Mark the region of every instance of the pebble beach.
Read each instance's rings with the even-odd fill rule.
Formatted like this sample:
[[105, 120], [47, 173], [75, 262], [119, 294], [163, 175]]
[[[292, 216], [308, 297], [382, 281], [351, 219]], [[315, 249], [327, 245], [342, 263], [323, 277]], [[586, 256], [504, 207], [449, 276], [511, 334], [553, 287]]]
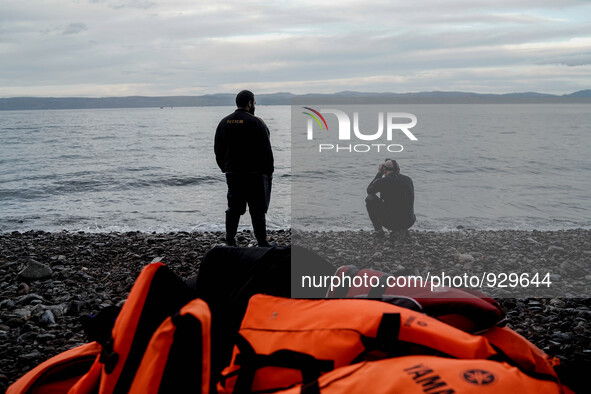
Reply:
[[[154, 261], [164, 261], [180, 278], [187, 279], [197, 274], [203, 257], [212, 247], [223, 244], [223, 232], [205, 232], [146, 233], [140, 232], [114, 233], [53, 232], [28, 231], [28, 232], [0, 233], [0, 392], [34, 366], [56, 354], [87, 341], [78, 320], [81, 315], [92, 314], [110, 305], [122, 305], [138, 274], [145, 265]], [[450, 232], [411, 231], [408, 239], [387, 243], [373, 238], [370, 232], [317, 232], [294, 236], [293, 242], [319, 252], [330, 251], [324, 257], [335, 266], [353, 264], [387, 272], [412, 273], [418, 268], [441, 262], [458, 269], [468, 269], [487, 266], [493, 269], [511, 258], [513, 263], [526, 267], [541, 265], [554, 268], [553, 275], [566, 275], [579, 272], [582, 283], [590, 283], [589, 270], [591, 259], [591, 230], [535, 231], [480, 231], [463, 229]], [[507, 311], [507, 324], [549, 354], [560, 358], [563, 363], [591, 362], [591, 298], [577, 297], [558, 296], [539, 298], [496, 297]], [[291, 245], [292, 233], [288, 230], [269, 231], [269, 238], [281, 245]], [[245, 231], [237, 235], [241, 247], [256, 246], [252, 233]], [[350, 253], [352, 244], [357, 253]]]

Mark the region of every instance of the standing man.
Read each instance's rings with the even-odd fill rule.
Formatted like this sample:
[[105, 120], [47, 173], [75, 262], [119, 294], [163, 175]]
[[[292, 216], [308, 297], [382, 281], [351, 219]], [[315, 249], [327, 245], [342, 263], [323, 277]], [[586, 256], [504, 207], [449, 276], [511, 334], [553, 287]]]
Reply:
[[230, 246], [236, 246], [235, 238], [240, 218], [246, 211], [247, 203], [251, 217], [254, 233], [259, 246], [264, 247], [274, 246], [267, 241], [265, 216], [269, 205], [274, 167], [274, 160], [270, 140], [270, 133], [265, 123], [259, 118], [254, 116], [256, 101], [253, 93], [247, 90], [237, 93], [236, 100], [237, 109], [231, 114], [221, 120], [216, 131], [214, 149], [218, 166], [226, 175], [228, 190], [227, 194], [228, 206], [226, 213], [226, 243]]
[[[392, 231], [391, 236], [393, 239], [397, 235], [404, 237], [408, 234], [408, 229], [415, 223], [416, 219], [414, 212], [414, 186], [410, 177], [400, 174], [400, 168], [397, 162], [391, 159], [386, 159], [384, 163], [380, 163], [378, 167], [378, 172], [370, 184], [367, 189], [366, 207], [378, 238], [384, 238], [383, 226]], [[380, 198], [375, 194], [380, 193]]]

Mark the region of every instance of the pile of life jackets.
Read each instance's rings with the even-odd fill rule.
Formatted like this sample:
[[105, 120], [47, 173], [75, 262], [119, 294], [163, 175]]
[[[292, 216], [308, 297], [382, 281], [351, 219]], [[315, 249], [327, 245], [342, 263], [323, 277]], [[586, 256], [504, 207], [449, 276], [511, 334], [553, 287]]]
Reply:
[[[494, 300], [475, 293], [452, 289], [435, 299], [412, 288], [400, 290], [398, 294], [380, 294], [378, 299], [368, 299], [370, 289], [340, 289], [321, 299], [290, 299], [290, 248], [215, 248], [204, 257], [198, 277], [183, 282], [162, 263], [150, 263], [141, 272], [121, 309], [107, 308], [96, 315], [83, 317], [81, 321], [90, 342], [57, 355], [34, 368], [8, 388], [7, 393], [181, 393], [186, 392], [217, 393], [483, 393], [571, 393], [570, 389], [561, 382], [555, 368], [559, 362], [507, 327], [502, 327], [503, 311]], [[342, 267], [339, 272], [382, 276], [380, 272]], [[357, 298], [346, 298], [354, 291]]]

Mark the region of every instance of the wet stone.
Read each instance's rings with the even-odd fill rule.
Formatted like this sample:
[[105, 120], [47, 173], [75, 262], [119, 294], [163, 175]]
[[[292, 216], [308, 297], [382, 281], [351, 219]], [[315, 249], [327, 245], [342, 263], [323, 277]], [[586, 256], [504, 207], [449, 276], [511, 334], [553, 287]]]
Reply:
[[17, 318], [11, 318], [5, 322], [6, 326], [10, 327], [11, 328], [17, 328], [22, 326], [25, 322], [23, 319]]
[[30, 260], [27, 265], [22, 271], [18, 273], [19, 278], [32, 281], [35, 280], [40, 280], [50, 278], [52, 274], [52, 271], [50, 267], [35, 260]]
[[0, 309], [13, 309], [15, 306], [16, 305], [14, 301], [10, 299], [5, 299], [0, 302]]
[[68, 303], [68, 305], [66, 311], [66, 315], [73, 316], [77, 316], [81, 314], [84, 310], [88, 308], [88, 304], [86, 302], [78, 300], [73, 300]]
[[40, 342], [45, 342], [50, 341], [55, 339], [57, 337], [53, 334], [49, 333], [44, 333], [37, 335], [36, 340]]
[[42, 326], [47, 326], [52, 324], [56, 324], [55, 316], [51, 310], [46, 310], [41, 317], [39, 321], [39, 325]]
[[31, 304], [32, 301], [36, 300], [42, 302], [44, 301], [44, 298], [38, 294], [34, 293], [29, 293], [31, 294], [24, 295], [18, 298], [17, 299], [17, 303], [20, 305], [26, 305]]
[[29, 353], [18, 355], [18, 359], [22, 361], [33, 361], [39, 359], [41, 355], [39, 351], [37, 350], [35, 350]]
[[21, 295], [28, 294], [30, 290], [30, 289], [29, 285], [23, 282], [22, 282], [18, 285], [17, 290], [17, 295]]
[[572, 339], [572, 335], [568, 333], [564, 333], [559, 331], [552, 334], [552, 338], [553, 338], [562, 343], [570, 341]]
[[17, 338], [17, 343], [22, 343], [31, 342], [37, 337], [37, 333], [30, 331], [32, 332], [28, 332], [21, 335]]

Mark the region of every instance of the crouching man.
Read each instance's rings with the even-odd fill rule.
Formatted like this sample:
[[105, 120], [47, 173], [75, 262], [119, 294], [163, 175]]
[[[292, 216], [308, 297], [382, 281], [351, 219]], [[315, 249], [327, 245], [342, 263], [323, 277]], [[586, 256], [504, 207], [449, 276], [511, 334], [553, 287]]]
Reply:
[[414, 212], [414, 186], [410, 177], [400, 174], [400, 168], [397, 162], [391, 159], [387, 159], [378, 165], [378, 172], [367, 188], [366, 207], [371, 221], [375, 229], [377, 238], [384, 238], [384, 227], [391, 231], [391, 239], [404, 238], [408, 235], [408, 229], [415, 223], [416, 219]]

